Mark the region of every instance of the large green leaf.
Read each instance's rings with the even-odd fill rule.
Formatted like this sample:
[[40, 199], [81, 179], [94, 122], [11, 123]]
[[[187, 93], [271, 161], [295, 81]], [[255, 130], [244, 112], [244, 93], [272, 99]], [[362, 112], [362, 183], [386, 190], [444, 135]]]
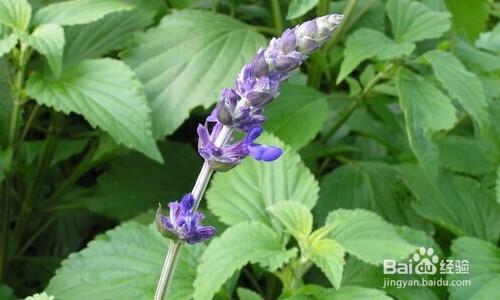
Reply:
[[456, 121], [455, 109], [448, 97], [432, 84], [410, 71], [403, 69], [399, 71], [397, 78], [397, 87], [400, 104], [404, 112], [407, 131], [408, 136], [411, 147], [419, 161], [423, 164], [430, 173], [436, 175], [439, 158], [438, 150], [431, 140], [432, 134], [437, 131], [452, 128]]
[[481, 34], [479, 38], [475, 43], [475, 45], [479, 48], [487, 50], [497, 54], [500, 54], [500, 25], [498, 22], [497, 25], [490, 31]]
[[481, 50], [476, 48], [465, 42], [462, 41], [457, 43], [457, 49], [456, 53], [460, 60], [464, 62], [469, 68], [476, 71], [484, 72], [492, 72], [500, 69], [500, 61], [498, 58], [498, 56]]
[[338, 77], [337, 78], [337, 83], [341, 82], [348, 75], [363, 61], [374, 57], [379, 60], [386, 60], [408, 55], [412, 53], [415, 48], [414, 44], [404, 41], [406, 42], [397, 43], [380, 32], [367, 28], [363, 28], [358, 30], [349, 36], [346, 42], [346, 47], [344, 51], [344, 59], [342, 62]]
[[264, 38], [249, 26], [229, 17], [204, 11], [193, 11], [185, 10], [174, 12], [164, 18], [159, 26], [138, 37], [135, 46], [123, 54], [125, 60], [137, 73], [144, 84], [150, 102], [153, 109], [153, 118], [154, 136], [158, 138], [173, 133], [189, 115], [190, 110], [197, 106], [208, 107], [217, 101], [221, 89], [232, 85], [236, 76], [243, 65], [250, 62], [259, 47], [263, 46], [265, 42]]
[[217, 173], [212, 180], [212, 184], [207, 192], [208, 208], [224, 222], [231, 225], [250, 220], [256, 220], [266, 224], [271, 224], [267, 208], [281, 201], [296, 201], [302, 203], [309, 209], [313, 208], [317, 200], [319, 187], [317, 182], [307, 167], [300, 161], [300, 157], [276, 138], [268, 135], [258, 140], [262, 143], [283, 147], [284, 153], [278, 160], [269, 163], [259, 162], [248, 158], [239, 166], [225, 173]]
[[287, 84], [283, 86], [279, 97], [269, 104], [266, 108], [265, 113], [268, 119], [264, 126], [265, 130], [275, 135], [289, 145], [294, 149], [298, 149], [304, 146], [313, 139], [321, 129], [328, 113], [328, 107], [325, 95], [314, 89], [303, 86]]
[[122, 48], [125, 44], [133, 35], [133, 34], [151, 24], [156, 13], [163, 10], [165, 3], [160, 0], [127, 0], [127, 3], [134, 5], [135, 9], [127, 11], [116, 12], [105, 16], [97, 21], [87, 24], [72, 26], [65, 28], [66, 38], [66, 44], [64, 61], [66, 65], [71, 65], [84, 59], [97, 58], [110, 52]]
[[459, 32], [465, 34], [465, 36], [471, 40], [474, 40], [486, 27], [489, 16], [488, 6], [489, 6], [488, 0], [461, 1], [451, 0], [444, 0], [448, 9], [452, 13], [453, 17], [452, 20], [454, 28]]
[[450, 28], [450, 14], [446, 12], [442, 12], [434, 11], [420, 2], [408, 0], [389, 0], [387, 3], [386, 8], [388, 16], [392, 24], [392, 30], [394, 38], [397, 42], [414, 42], [439, 37]]
[[289, 5], [287, 14], [286, 18], [290, 20], [293, 19], [297, 18], [305, 14], [310, 10], [316, 6], [319, 1], [320, 0], [292, 0]]
[[248, 263], [257, 263], [273, 272], [296, 255], [296, 248], [289, 250], [283, 248], [279, 235], [267, 226], [259, 222], [244, 222], [229, 228], [222, 235], [211, 242], [202, 256], [194, 286], [194, 300], [200, 300], [211, 299], [225, 281], [231, 277], [233, 273], [240, 269]]
[[283, 201], [276, 204], [268, 208], [272, 215], [280, 221], [290, 234], [292, 234], [297, 240], [301, 242], [305, 242], [312, 230], [313, 217], [309, 210], [306, 206], [299, 202], [291, 201]]
[[[483, 174], [495, 170], [495, 159], [485, 148], [483, 143], [479, 142], [478, 140], [470, 139], [456, 135], [450, 135], [436, 141], [438, 142], [441, 164], [454, 171], [476, 175]], [[474, 156], [473, 160], [469, 159]]]
[[329, 237], [339, 242], [346, 251], [362, 260], [372, 264], [379, 264], [385, 259], [393, 259], [397, 260], [405, 258], [417, 248], [399, 237], [393, 226], [385, 221], [379, 216], [372, 212], [360, 209], [350, 210], [340, 209], [330, 213], [326, 221], [331, 230]]
[[454, 55], [439, 50], [435, 50], [426, 53], [423, 57], [431, 63], [434, 73], [438, 79], [453, 98], [457, 99], [460, 103], [469, 113], [484, 131], [488, 126], [487, 101], [479, 78], [474, 74], [468, 71]]
[[108, 132], [115, 140], [130, 148], [138, 150], [158, 161], [163, 161], [152, 136], [150, 110], [143, 90], [143, 86], [132, 71], [123, 63], [117, 60], [109, 59], [97, 59], [95, 60], [88, 60], [67, 69], [56, 79], [49, 78], [37, 73], [31, 76], [27, 83], [27, 91], [37, 102], [67, 113], [73, 112], [83, 115], [93, 126], [97, 126]]
[[22, 32], [26, 31], [30, 23], [32, 10], [30, 4], [25, 0], [0, 0], [0, 23], [8, 26], [14, 29]]
[[15, 46], [17, 44], [18, 38], [17, 34], [13, 33], [2, 39], [0, 41], [0, 57], [1, 57], [5, 54], [11, 51]]
[[59, 25], [55, 24], [43, 24], [35, 29], [31, 35], [27, 39], [27, 43], [47, 58], [48, 63], [56, 77], [60, 76], [62, 68], [62, 63], [65, 41], [63, 28]]
[[[168, 245], [168, 240], [159, 235], [153, 226], [145, 226], [132, 221], [107, 232], [104, 236], [99, 236], [83, 250], [70, 256], [62, 262], [62, 266], [51, 280], [46, 291], [59, 299], [75, 300], [80, 299], [152, 299]], [[196, 269], [204, 246], [199, 244], [195, 246], [187, 246], [182, 249], [170, 292], [171, 299], [182, 300], [191, 300], [193, 289], [193, 284], [196, 274]]]
[[473, 300], [494, 299], [500, 294], [500, 250], [495, 245], [476, 238], [462, 237], [454, 241], [451, 248], [452, 252], [451, 259], [469, 262], [469, 275], [459, 274], [454, 274], [447, 277], [450, 280], [460, 280], [469, 279], [471, 282], [470, 286], [449, 286], [450, 300]]
[[89, 23], [97, 20], [108, 14], [115, 12], [133, 9], [133, 6], [129, 5], [126, 0], [71, 0], [52, 4], [44, 7], [35, 14], [34, 21], [36, 24], [51, 23], [55, 23], [61, 25], [75, 25]]
[[311, 260], [323, 271], [330, 282], [336, 289], [340, 288], [342, 278], [344, 263], [344, 249], [339, 243], [334, 240], [328, 239], [323, 239], [314, 243], [311, 247]]
[[111, 162], [111, 169], [99, 177], [97, 189], [91, 193], [90, 197], [85, 201], [91, 210], [119, 220], [125, 220], [149, 209], [155, 209], [159, 202], [163, 203], [177, 199], [190, 190], [196, 179], [196, 170], [200, 168], [201, 162], [190, 146], [176, 143], [161, 144], [163, 157], [165, 157], [165, 164], [157, 163], [137, 154], [131, 154], [117, 159]]
[[361, 208], [371, 210], [377, 213], [392, 223], [401, 224], [406, 224], [410, 221], [409, 214], [409, 204], [405, 203], [401, 191], [401, 183], [399, 183], [393, 168], [389, 165], [380, 162], [356, 161], [338, 167], [335, 170], [322, 178], [320, 192], [320, 200], [315, 208], [315, 222], [322, 223], [326, 218], [328, 213], [334, 209], [341, 208], [351, 209], [356, 208]]
[[493, 241], [498, 239], [500, 232], [500, 220], [498, 216], [500, 213], [500, 205], [496, 203], [493, 191], [487, 189], [474, 180], [467, 177], [456, 176], [442, 171], [437, 178], [432, 179], [424, 172], [416, 166], [410, 165], [404, 165], [400, 168], [403, 179], [406, 184], [413, 192], [418, 200], [414, 204], [415, 211], [424, 217], [431, 220], [455, 234], [459, 236], [464, 235], [473, 236]]

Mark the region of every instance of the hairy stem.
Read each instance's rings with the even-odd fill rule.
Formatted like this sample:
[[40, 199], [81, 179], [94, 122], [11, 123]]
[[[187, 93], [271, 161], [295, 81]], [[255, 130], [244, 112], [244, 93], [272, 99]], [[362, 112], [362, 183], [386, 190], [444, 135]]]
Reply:
[[[172, 241], [169, 247], [160, 276], [154, 298], [154, 300], [163, 300], [166, 295], [168, 295], [168, 290], [171, 284], [179, 254], [182, 248], [182, 242], [178, 241]], [[195, 200], [194, 211], [198, 208], [204, 193], [212, 175], [213, 171], [206, 162], [204, 163], [191, 193]], [[228, 126], [224, 126], [218, 136], [214, 143], [218, 147], [224, 146], [230, 138], [232, 133], [232, 128]]]
[[279, 0], [271, 0], [272, 12], [274, 25], [277, 33], [278, 31], [279, 33], [283, 32], [284, 26], [283, 24], [281, 10]]

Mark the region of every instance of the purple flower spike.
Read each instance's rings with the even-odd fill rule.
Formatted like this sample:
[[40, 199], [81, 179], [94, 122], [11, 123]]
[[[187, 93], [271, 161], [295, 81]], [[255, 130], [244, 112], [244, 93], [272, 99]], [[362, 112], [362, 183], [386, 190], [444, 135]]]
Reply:
[[204, 219], [204, 215], [202, 213], [193, 211], [195, 200], [192, 194], [185, 194], [179, 203], [177, 201], [169, 203], [170, 212], [168, 217], [161, 214], [161, 204], [156, 215], [156, 224], [157, 228], [162, 235], [175, 240], [181, 240], [191, 244], [201, 242], [210, 238], [215, 234], [215, 228], [211, 226], [203, 226], [200, 222]]
[[251, 63], [244, 66], [237, 78], [233, 89], [226, 89], [222, 94], [218, 105], [214, 113], [220, 122], [245, 132], [256, 126], [260, 126], [265, 120], [262, 114], [264, 106], [279, 95], [280, 83], [284, 80], [307, 59], [308, 55], [323, 45], [338, 27], [343, 19], [343, 15], [333, 14], [317, 18], [299, 25], [292, 29], [288, 29], [278, 38], [273, 38], [266, 49], [260, 49]]
[[251, 128], [243, 139], [235, 143], [218, 148], [214, 143], [223, 125], [220, 123], [216, 123], [210, 134], [207, 125], [199, 125], [197, 130], [198, 130], [199, 139], [198, 150], [200, 154], [210, 166], [213, 169], [219, 171], [227, 171], [240, 163], [242, 159], [243, 159], [249, 155], [260, 161], [272, 161], [280, 157], [282, 150], [276, 147], [258, 144], [253, 142], [258, 138], [262, 132], [262, 128], [258, 126]]

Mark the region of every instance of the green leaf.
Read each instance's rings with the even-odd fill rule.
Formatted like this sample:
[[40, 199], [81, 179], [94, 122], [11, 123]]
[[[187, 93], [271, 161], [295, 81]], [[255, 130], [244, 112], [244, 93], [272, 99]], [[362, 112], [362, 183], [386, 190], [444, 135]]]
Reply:
[[497, 168], [496, 186], [495, 191], [496, 189], [496, 201], [499, 205], [500, 203], [500, 164]]
[[111, 162], [110, 170], [102, 174], [97, 180], [97, 189], [84, 201], [91, 210], [119, 220], [126, 220], [148, 209], [155, 209], [159, 202], [172, 201], [179, 198], [191, 188], [196, 179], [195, 171], [201, 166], [201, 161], [189, 145], [174, 143], [161, 144], [162, 153], [166, 163], [160, 164], [150, 160], [138, 154], [132, 154], [121, 157]]
[[259, 294], [255, 292], [245, 288], [240, 287], [237, 289], [237, 293], [239, 300], [263, 300], [263, 299]]
[[386, 7], [387, 13], [392, 25], [392, 30], [394, 38], [397, 42], [413, 42], [440, 37], [445, 32], [450, 28], [450, 14], [446, 12], [438, 12], [432, 10], [420, 2], [407, 0], [388, 0]]
[[474, 74], [468, 71], [454, 55], [439, 50], [435, 50], [426, 53], [423, 57], [431, 63], [435, 75], [452, 97], [458, 100], [483, 130], [485, 130], [489, 127], [487, 109], [487, 101], [479, 78]]
[[125, 0], [72, 0], [51, 4], [42, 8], [35, 14], [34, 21], [36, 24], [51, 23], [62, 25], [74, 25], [90, 23], [99, 19], [110, 13], [134, 9], [132, 5], [127, 4]]
[[[483, 144], [477, 140], [467, 138], [456, 135], [451, 135], [436, 141], [439, 147], [440, 159], [442, 164], [449, 169], [457, 172], [466, 173], [474, 175], [478, 175], [489, 172], [494, 170], [495, 166], [495, 160], [485, 148]], [[474, 160], [469, 159], [474, 156]]]
[[310, 10], [316, 6], [319, 1], [320, 0], [292, 0], [290, 3], [287, 14], [286, 19], [290, 20], [293, 19], [297, 18], [305, 14]]
[[259, 222], [245, 222], [228, 228], [220, 237], [214, 239], [209, 245], [201, 258], [201, 262], [198, 267], [198, 273], [194, 285], [195, 289], [194, 294], [194, 300], [198, 300], [211, 299], [226, 280], [248, 263], [257, 263], [268, 270], [273, 271], [280, 267], [296, 255], [296, 248], [289, 250], [284, 249], [279, 236], [269, 227]]
[[339, 289], [341, 283], [343, 271], [344, 261], [344, 249], [339, 243], [334, 240], [328, 239], [323, 239], [311, 245], [311, 259], [325, 274], [335, 289]]
[[137, 73], [144, 85], [153, 110], [153, 118], [154, 136], [158, 138], [173, 133], [188, 116], [191, 109], [200, 105], [207, 108], [216, 102], [222, 88], [230, 86], [234, 83], [234, 79], [244, 64], [250, 62], [258, 49], [266, 43], [264, 37], [247, 25], [227, 16], [220, 15], [204, 11], [196, 11], [184, 10], [174, 12], [164, 18], [159, 26], [138, 37], [135, 46], [123, 54], [125, 60]]
[[348, 36], [346, 43], [346, 47], [344, 51], [344, 56], [337, 79], [337, 84], [345, 78], [362, 62], [368, 59], [375, 58], [378, 60], [388, 60], [411, 54], [415, 48], [414, 44], [407, 42], [397, 43], [380, 32], [371, 29], [363, 28]]
[[385, 221], [379, 216], [372, 212], [360, 209], [350, 210], [339, 209], [329, 214], [326, 223], [333, 228], [329, 235], [329, 237], [339, 242], [346, 251], [364, 261], [373, 264], [379, 264], [385, 259], [394, 259], [396, 260], [405, 258], [417, 248], [399, 237], [393, 226]]
[[497, 55], [494, 55], [488, 52], [482, 51], [472, 46], [467, 43], [462, 41], [457, 43], [457, 56], [470, 68], [474, 70], [489, 72], [492, 72], [500, 69], [500, 61]]
[[436, 175], [438, 163], [438, 150], [431, 140], [432, 134], [437, 131], [452, 128], [456, 121], [455, 109], [449, 98], [433, 85], [410, 71], [402, 69], [398, 72], [396, 83], [398, 91], [400, 104], [404, 112], [405, 120], [410, 146], [420, 162], [423, 164], [430, 173]]
[[46, 57], [55, 77], [59, 77], [61, 73], [65, 41], [63, 28], [59, 25], [55, 24], [43, 24], [36, 28], [32, 34], [27, 39], [26, 43], [35, 49]]
[[500, 207], [494, 198], [493, 191], [488, 190], [472, 179], [467, 177], [455, 176], [446, 172], [441, 172], [436, 179], [431, 179], [427, 174], [417, 167], [412, 165], [404, 165], [400, 167], [401, 175], [406, 184], [413, 192], [417, 200], [414, 204], [414, 208], [417, 213], [428, 219], [449, 230], [454, 234], [459, 236], [464, 235], [473, 236], [493, 241], [498, 239], [500, 232], [500, 219], [497, 217], [500, 213]]
[[265, 130], [275, 135], [289, 145], [295, 150], [301, 148], [314, 139], [322, 127], [328, 113], [328, 107], [325, 95], [309, 87], [290, 84], [284, 84], [281, 90], [280, 96], [269, 104], [266, 108], [265, 113], [268, 119], [264, 125]]
[[489, 6], [489, 0], [464, 1], [444, 0], [448, 9], [452, 14], [452, 20], [454, 28], [458, 31], [462, 33], [471, 40], [474, 40], [486, 27], [489, 16], [488, 8]]
[[392, 166], [380, 162], [354, 161], [340, 166], [333, 171], [322, 178], [320, 189], [320, 199], [315, 209], [315, 221], [322, 223], [326, 218], [328, 213], [334, 209], [341, 208], [350, 209], [361, 208], [373, 211], [392, 223], [401, 224], [406, 224], [410, 222], [411, 213], [408, 212], [410, 206], [402, 201], [401, 192], [401, 186]]
[[216, 173], [206, 194], [209, 209], [224, 223], [232, 225], [251, 220], [255, 220], [270, 225], [271, 223], [267, 208], [279, 202], [286, 201], [296, 201], [302, 203], [309, 209], [313, 208], [318, 198], [318, 183], [307, 167], [302, 163], [299, 156], [277, 139], [269, 135], [265, 135], [257, 142], [277, 146], [283, 149], [284, 153], [278, 160], [268, 163], [263, 163], [247, 158], [237, 167], [225, 173]]
[[24, 32], [26, 31], [30, 23], [32, 10], [30, 4], [25, 0], [0, 0], [0, 23], [4, 24], [12, 28], [12, 29]]
[[8, 286], [4, 284], [0, 284], [0, 299], [7, 300], [15, 300], [18, 298], [16, 298], [13, 290]]
[[14, 33], [13, 33], [0, 40], [0, 57], [9, 52], [14, 48], [17, 43], [18, 39], [18, 35]]
[[479, 36], [479, 38], [475, 43], [476, 47], [487, 50], [493, 52], [497, 54], [500, 54], [500, 24], [497, 24], [491, 31], [483, 33]]
[[[147, 226], [132, 222], [128, 222], [98, 237], [83, 250], [70, 256], [62, 262], [62, 266], [51, 280], [46, 291], [59, 299], [152, 299], [168, 245], [168, 240], [159, 235], [153, 226]], [[175, 273], [169, 295], [172, 299], [187, 300], [191, 299], [193, 290], [192, 284], [196, 275], [196, 268], [204, 247], [201, 243], [195, 246], [187, 246], [182, 249], [179, 262]]]
[[66, 38], [66, 44], [64, 61], [66, 65], [71, 65], [84, 59], [97, 58], [110, 52], [116, 50], [121, 49], [132, 36], [135, 33], [153, 23], [153, 19], [156, 13], [163, 10], [165, 3], [160, 0], [128, 0], [127, 3], [134, 5], [135, 9], [127, 11], [116, 12], [105, 16], [97, 21], [87, 24], [72, 26], [65, 28]]
[[469, 261], [469, 275], [454, 274], [447, 277], [448, 280], [458, 280], [469, 279], [471, 282], [470, 286], [449, 286], [450, 300], [471, 300], [494, 299], [499, 294], [500, 280], [500, 250], [494, 244], [474, 238], [468, 237], [463, 237], [453, 241], [451, 248], [452, 252], [451, 259], [465, 261]]
[[40, 74], [35, 74], [30, 77], [27, 83], [27, 93], [39, 103], [49, 106], [66, 113], [72, 112], [83, 115], [93, 126], [98, 126], [107, 132], [117, 141], [128, 147], [133, 148], [158, 161], [163, 161], [151, 133], [150, 110], [141, 84], [134, 73], [123, 63], [117, 60], [109, 59], [88, 60], [65, 70], [58, 79], [45, 78]]
[[284, 202], [279, 202], [272, 206], [268, 208], [272, 215], [279, 220], [281, 224], [283, 224], [287, 231], [294, 236], [296, 240], [304, 242], [312, 231], [312, 227], [313, 217], [308, 208], [303, 204], [299, 202], [289, 201], [282, 201]]

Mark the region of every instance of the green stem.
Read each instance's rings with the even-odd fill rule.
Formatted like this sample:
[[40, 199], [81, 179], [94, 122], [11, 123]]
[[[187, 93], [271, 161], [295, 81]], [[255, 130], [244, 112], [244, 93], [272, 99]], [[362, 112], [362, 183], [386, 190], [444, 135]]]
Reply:
[[388, 65], [368, 82], [359, 96], [354, 99], [348, 107], [343, 113], [338, 120], [319, 140], [322, 143], [326, 143], [338, 130], [349, 118], [356, 109], [362, 102], [366, 96], [372, 89], [386, 74], [393, 66], [392, 63]]
[[40, 106], [36, 104], [34, 108], [32, 110], [24, 126], [23, 130], [19, 139], [19, 141], [16, 146], [16, 150], [20, 149], [23, 143], [34, 120], [37, 114], [40, 107]]
[[62, 114], [55, 112], [53, 115], [51, 125], [49, 129], [49, 133], [46, 139], [34, 173], [34, 177], [29, 186], [25, 200], [23, 202], [16, 226], [14, 232], [14, 236], [16, 239], [16, 249], [22, 239], [27, 224], [31, 213], [34, 200], [39, 194], [39, 190], [51, 161], [57, 145], [57, 136], [62, 120]]
[[284, 29], [282, 18], [281, 9], [280, 5], [279, 0], [271, 0], [272, 12], [274, 24], [275, 28], [278, 33], [282, 33]]
[[[29, 48], [25, 43], [20, 43], [19, 59], [17, 62], [17, 72], [14, 81], [10, 80], [15, 95], [13, 103], [13, 108], [10, 123], [8, 141], [8, 146], [14, 151], [17, 134], [18, 124], [18, 120], [21, 112], [21, 108], [24, 98], [23, 87], [24, 89], [25, 70], [28, 59], [29, 61], [30, 53]], [[9, 237], [10, 217], [10, 208], [13, 180], [8, 174], [4, 183], [3, 194], [3, 198], [1, 201], [1, 208], [2, 220], [0, 252], [0, 282], [3, 282], [4, 277], [7, 266]], [[11, 74], [7, 69], [7, 74]]]

